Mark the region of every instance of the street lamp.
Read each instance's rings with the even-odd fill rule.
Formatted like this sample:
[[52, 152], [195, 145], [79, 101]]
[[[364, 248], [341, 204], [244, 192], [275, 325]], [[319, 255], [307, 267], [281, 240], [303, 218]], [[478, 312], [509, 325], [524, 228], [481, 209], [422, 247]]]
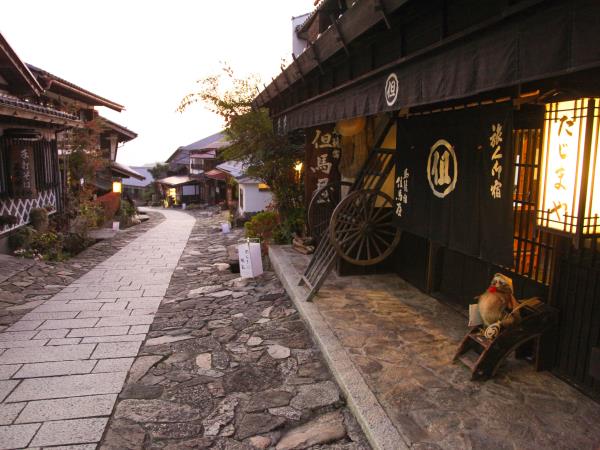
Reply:
[[600, 184], [597, 190], [595, 185], [600, 183], [600, 164], [598, 164], [599, 122], [600, 98], [581, 98], [579, 99], [547, 104], [545, 112], [541, 172], [539, 190], [539, 210], [537, 216], [538, 225], [551, 231], [569, 235], [576, 235], [576, 245], [582, 237], [600, 234]]
[[119, 181], [113, 181], [112, 186], [112, 191], [115, 193], [121, 193], [122, 191], [122, 183]]

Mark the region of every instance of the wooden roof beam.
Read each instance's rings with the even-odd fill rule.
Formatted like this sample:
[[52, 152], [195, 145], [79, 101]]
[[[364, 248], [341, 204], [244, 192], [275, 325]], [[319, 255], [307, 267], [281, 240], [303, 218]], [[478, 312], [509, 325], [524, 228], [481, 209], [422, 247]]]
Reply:
[[379, 11], [380, 12], [385, 23], [387, 28], [391, 30], [392, 27], [384, 6], [381, 0], [374, 0], [374, 7], [375, 11]]
[[311, 43], [309, 46], [309, 48], [311, 51], [313, 58], [317, 65], [322, 76], [323, 74], [324, 76], [324, 71], [322, 67], [320, 59], [316, 50], [315, 46]]
[[288, 75], [286, 71], [286, 69], [282, 63], [281, 68], [281, 70], [288, 85], [288, 87], [291, 86], [292, 83], [291, 83]]
[[348, 47], [345, 41], [339, 26], [337, 19], [332, 15], [330, 15], [330, 19], [332, 22], [332, 26], [337, 36], [338, 43], [339, 42], [340, 42], [347, 56], [350, 56], [350, 52]]
[[303, 83], [307, 82], [302, 71], [301, 65], [298, 62], [297, 58], [294, 53], [292, 53], [292, 57], [297, 69], [297, 71]]

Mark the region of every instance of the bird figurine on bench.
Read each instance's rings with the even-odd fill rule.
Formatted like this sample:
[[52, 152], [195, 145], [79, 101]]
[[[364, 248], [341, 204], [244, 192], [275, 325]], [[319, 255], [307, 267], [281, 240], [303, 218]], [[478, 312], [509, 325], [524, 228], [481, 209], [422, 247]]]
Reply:
[[501, 329], [513, 325], [518, 319], [518, 314], [510, 314], [519, 304], [514, 296], [512, 280], [508, 277], [496, 272], [487, 290], [476, 298], [478, 301], [478, 308], [483, 324], [483, 333], [486, 338], [493, 339], [500, 333]]

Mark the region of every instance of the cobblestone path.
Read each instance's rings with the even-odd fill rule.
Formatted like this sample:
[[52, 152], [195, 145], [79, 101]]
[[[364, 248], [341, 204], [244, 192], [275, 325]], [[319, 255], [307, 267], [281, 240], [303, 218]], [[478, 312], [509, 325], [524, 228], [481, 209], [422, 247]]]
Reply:
[[129, 369], [152, 322], [194, 224], [194, 219], [187, 214], [166, 210], [166, 220], [148, 231], [50, 298], [35, 300], [41, 303], [0, 334], [0, 449], [30, 447], [82, 449], [93, 449], [101, 439], [118, 394], [122, 389]]
[[273, 272], [269, 271], [253, 280], [243, 280], [225, 268], [226, 246], [239, 240], [239, 230], [224, 236], [218, 231], [219, 216], [209, 217], [207, 213], [192, 211], [198, 219], [171, 281], [168, 291], [157, 312], [147, 337], [130, 371], [100, 446], [105, 450], [138, 449], [160, 449], [171, 450], [200, 449], [239, 450], [259, 448], [365, 450], [370, 448], [354, 418], [350, 413], [297, 312]]

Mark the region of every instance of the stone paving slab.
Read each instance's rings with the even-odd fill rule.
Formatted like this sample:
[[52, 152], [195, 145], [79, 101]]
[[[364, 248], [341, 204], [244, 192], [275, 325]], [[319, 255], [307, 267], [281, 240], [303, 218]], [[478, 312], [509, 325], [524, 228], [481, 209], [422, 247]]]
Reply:
[[[0, 380], [0, 416], [0, 449], [34, 447], [76, 449], [95, 448], [102, 435], [118, 394], [122, 389], [128, 372], [151, 323], [179, 258], [184, 249], [195, 219], [187, 214], [175, 211], [164, 211], [166, 219], [154, 228], [150, 228], [110, 257], [76, 279], [71, 286], [60, 286], [25, 313], [21, 320], [10, 324], [0, 336]], [[153, 273], [160, 261], [160, 273]], [[154, 295], [144, 297], [146, 289]], [[125, 266], [124, 270], [116, 268], [121, 263]], [[152, 287], [144, 287], [149, 279]]]
[[7, 426], [0, 426], [0, 441], [2, 448], [9, 449], [26, 448], [42, 424], [37, 423], [35, 424], [19, 424]]
[[[104, 416], [109, 416], [116, 400], [117, 394], [109, 394], [107, 395], [93, 395], [81, 397], [74, 397], [62, 399], [57, 399], [34, 401], [27, 403], [18, 416], [14, 423], [31, 423], [67, 419]], [[26, 403], [18, 404], [22, 407]]]
[[108, 419], [106, 418], [93, 418], [89, 419], [78, 419], [58, 421], [52, 421], [44, 422], [31, 443], [32, 446], [47, 446], [64, 444], [65, 442], [77, 444], [82, 443], [96, 442], [100, 440]]
[[74, 361], [65, 361], [25, 364], [12, 376], [13, 379], [28, 378], [33, 378], [50, 376], [65, 375], [86, 374], [91, 372], [98, 362], [94, 360], [76, 360]]
[[75, 345], [56, 347], [41, 347], [17, 349], [7, 349], [0, 357], [0, 364], [29, 363], [57, 361], [80, 360], [89, 358], [96, 346], [92, 344], [83, 344], [81, 345]]
[[37, 378], [25, 379], [19, 385], [10, 395], [5, 402], [13, 402], [59, 398], [64, 398], [100, 394], [118, 393], [121, 389], [126, 376], [126, 372], [118, 372], [116, 373], [86, 374], [84, 375], [68, 375], [56, 377]]

